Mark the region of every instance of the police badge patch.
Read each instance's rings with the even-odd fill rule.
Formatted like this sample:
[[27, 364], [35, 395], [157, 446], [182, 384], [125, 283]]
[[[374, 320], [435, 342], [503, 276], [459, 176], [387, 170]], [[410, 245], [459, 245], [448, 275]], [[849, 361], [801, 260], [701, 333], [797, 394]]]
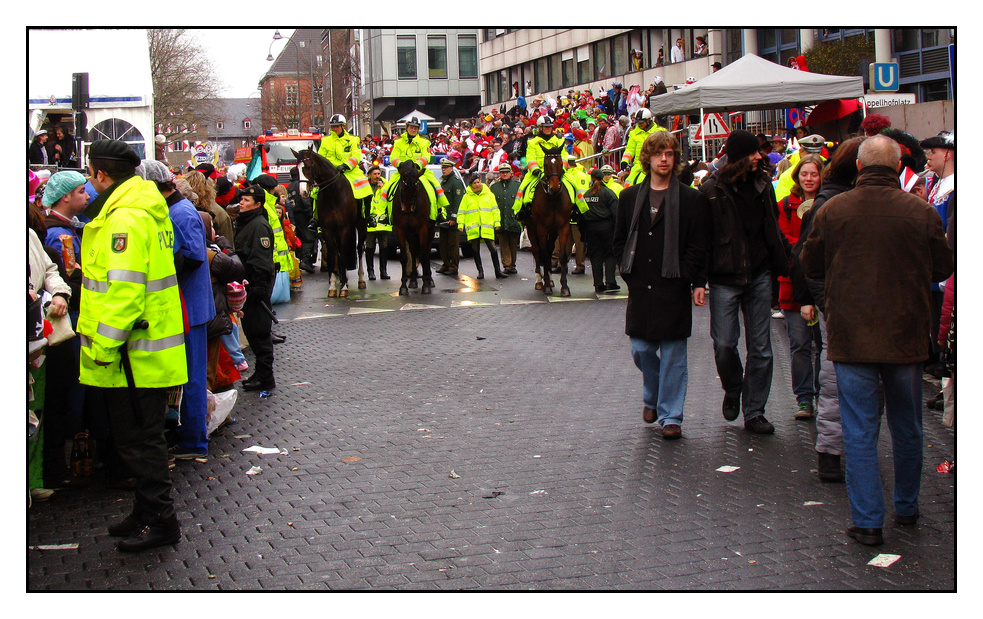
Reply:
[[121, 253], [126, 250], [127, 245], [128, 233], [117, 233], [112, 235], [112, 245], [111, 245], [113, 253]]
[[270, 241], [269, 237], [262, 237], [258, 240], [260, 240], [260, 244], [265, 248], [269, 248], [270, 246]]

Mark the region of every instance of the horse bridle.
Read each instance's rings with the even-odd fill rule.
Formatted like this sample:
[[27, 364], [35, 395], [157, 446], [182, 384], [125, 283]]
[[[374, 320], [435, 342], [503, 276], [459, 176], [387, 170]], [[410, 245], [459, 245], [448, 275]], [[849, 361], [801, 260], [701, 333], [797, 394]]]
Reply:
[[[563, 175], [555, 172], [550, 174], [543, 176], [544, 188], [545, 192], [550, 195], [555, 195], [562, 191], [562, 181]], [[559, 187], [555, 190], [551, 189], [546, 181], [552, 177], [556, 177], [560, 178], [561, 182], [561, 187]], [[549, 156], [548, 159], [554, 160], [558, 158], [554, 156]]]
[[[314, 186], [319, 190], [329, 187], [336, 182], [344, 175], [339, 172], [331, 180], [324, 182], [315, 182]], [[301, 161], [304, 165], [305, 168], [310, 167], [312, 170], [316, 168], [313, 164], [313, 158], [309, 155], [302, 158]]]

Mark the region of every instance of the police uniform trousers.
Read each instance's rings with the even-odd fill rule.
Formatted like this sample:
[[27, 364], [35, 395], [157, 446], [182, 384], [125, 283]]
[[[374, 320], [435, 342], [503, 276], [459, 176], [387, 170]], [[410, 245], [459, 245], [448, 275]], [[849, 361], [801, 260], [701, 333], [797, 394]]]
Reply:
[[170, 495], [172, 484], [169, 473], [167, 445], [164, 433], [164, 423], [168, 397], [168, 388], [135, 388], [138, 410], [134, 410], [129, 388], [105, 388], [103, 391], [109, 416], [109, 422], [119, 457], [136, 479], [134, 514], [143, 522], [151, 524], [158, 523], [174, 515], [173, 500]]
[[269, 303], [269, 296], [264, 300], [253, 298], [249, 294], [244, 304], [241, 325], [244, 333], [252, 349], [256, 359], [254, 372], [251, 378], [266, 382], [274, 380], [273, 368], [274, 356], [274, 349], [271, 336], [272, 318], [262, 305], [264, 301]]

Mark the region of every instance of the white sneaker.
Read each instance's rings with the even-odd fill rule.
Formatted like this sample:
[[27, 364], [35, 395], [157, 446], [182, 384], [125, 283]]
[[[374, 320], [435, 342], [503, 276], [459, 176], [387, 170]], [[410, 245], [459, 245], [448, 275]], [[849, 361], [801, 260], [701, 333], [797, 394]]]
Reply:
[[784, 314], [779, 310], [773, 310], [771, 317], [774, 319], [784, 319]]

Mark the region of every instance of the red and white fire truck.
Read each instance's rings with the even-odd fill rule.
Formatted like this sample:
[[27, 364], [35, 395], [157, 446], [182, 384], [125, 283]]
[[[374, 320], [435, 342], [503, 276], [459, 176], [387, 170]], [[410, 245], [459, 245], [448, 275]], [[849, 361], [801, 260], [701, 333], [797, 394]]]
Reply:
[[[244, 147], [236, 149], [235, 162], [250, 164], [250, 170], [255, 165], [259, 165], [262, 172], [275, 177], [280, 184], [286, 185], [290, 183], [289, 170], [297, 165], [297, 161], [291, 150], [298, 151], [305, 149], [312, 149], [316, 151], [323, 136], [318, 132], [304, 132], [294, 129], [290, 129], [285, 132], [278, 132], [268, 131], [256, 138], [257, 145], [253, 147]], [[259, 159], [255, 164], [251, 163], [255, 157]]]

